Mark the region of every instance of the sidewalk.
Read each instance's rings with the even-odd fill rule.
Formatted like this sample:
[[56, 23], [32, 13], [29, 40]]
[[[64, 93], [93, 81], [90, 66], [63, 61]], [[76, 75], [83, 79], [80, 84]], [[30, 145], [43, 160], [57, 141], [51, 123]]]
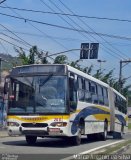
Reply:
[[0, 138], [8, 137], [8, 133], [6, 128], [0, 128]]

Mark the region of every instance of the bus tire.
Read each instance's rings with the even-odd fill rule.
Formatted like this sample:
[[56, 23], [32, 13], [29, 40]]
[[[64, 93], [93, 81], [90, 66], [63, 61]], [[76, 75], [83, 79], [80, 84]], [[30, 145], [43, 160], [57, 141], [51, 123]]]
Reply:
[[27, 144], [32, 145], [34, 145], [36, 143], [37, 137], [38, 136], [26, 136], [25, 135]]
[[102, 137], [100, 139], [104, 141], [106, 141], [107, 138], [107, 134], [108, 126], [106, 122], [104, 124], [104, 131], [102, 132], [100, 137]]
[[80, 145], [81, 143], [81, 130], [79, 129], [77, 136], [73, 136], [72, 139], [72, 141], [73, 145]]

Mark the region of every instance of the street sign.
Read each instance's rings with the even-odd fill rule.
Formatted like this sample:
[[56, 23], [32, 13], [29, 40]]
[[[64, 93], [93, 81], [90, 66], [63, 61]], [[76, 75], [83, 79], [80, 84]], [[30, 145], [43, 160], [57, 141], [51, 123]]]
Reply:
[[98, 57], [98, 55], [99, 43], [81, 43], [80, 58], [81, 59], [97, 59]]
[[89, 43], [81, 43], [80, 57], [80, 59], [88, 59], [89, 55]]
[[90, 46], [90, 54], [89, 59], [97, 59], [98, 57], [98, 55], [99, 43], [91, 43]]

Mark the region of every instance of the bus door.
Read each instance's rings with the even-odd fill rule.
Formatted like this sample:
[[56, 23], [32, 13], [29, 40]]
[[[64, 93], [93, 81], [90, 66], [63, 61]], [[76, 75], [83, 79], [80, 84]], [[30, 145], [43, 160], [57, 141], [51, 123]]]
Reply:
[[76, 110], [77, 106], [77, 76], [73, 73], [69, 73], [69, 100], [70, 106], [69, 104], [70, 108], [70, 112], [74, 112]]

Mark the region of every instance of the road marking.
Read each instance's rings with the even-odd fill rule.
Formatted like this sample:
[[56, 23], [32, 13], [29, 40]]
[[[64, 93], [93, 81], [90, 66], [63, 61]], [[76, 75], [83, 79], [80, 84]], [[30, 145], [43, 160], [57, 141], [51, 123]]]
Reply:
[[61, 160], [69, 160], [73, 158], [74, 160], [75, 155], [81, 155], [88, 154], [94, 151], [107, 147], [124, 141], [126, 140], [122, 140], [115, 142], [111, 143], [98, 147], [91, 149], [87, 151], [82, 152], [77, 154], [72, 155], [74, 156], [67, 157]]

